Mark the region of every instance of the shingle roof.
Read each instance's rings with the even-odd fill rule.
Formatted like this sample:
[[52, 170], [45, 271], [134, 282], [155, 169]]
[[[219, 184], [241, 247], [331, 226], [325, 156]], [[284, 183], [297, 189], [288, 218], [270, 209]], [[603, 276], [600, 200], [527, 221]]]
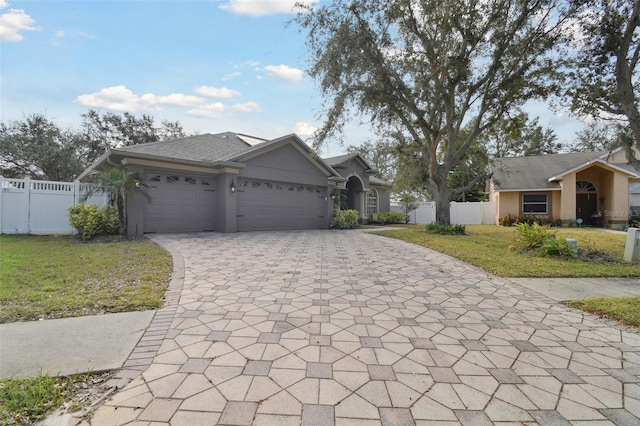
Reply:
[[596, 159], [606, 152], [588, 152], [586, 153], [575, 153], [520, 157], [495, 158], [492, 168], [493, 174], [492, 178], [495, 184], [496, 190], [544, 189], [555, 189], [559, 188], [558, 182], [550, 182], [549, 178], [560, 175], [564, 172]]
[[238, 155], [243, 152], [252, 149], [253, 147], [239, 138], [234, 133], [228, 132], [219, 134], [202, 134], [183, 138], [143, 144], [126, 147], [117, 149], [119, 151], [165, 157], [180, 160], [213, 162], [226, 160]]
[[351, 159], [359, 155], [359, 154], [355, 153], [351, 153], [349, 154], [345, 154], [338, 156], [326, 158], [324, 160], [326, 163], [332, 167], [339, 165], [346, 162]]

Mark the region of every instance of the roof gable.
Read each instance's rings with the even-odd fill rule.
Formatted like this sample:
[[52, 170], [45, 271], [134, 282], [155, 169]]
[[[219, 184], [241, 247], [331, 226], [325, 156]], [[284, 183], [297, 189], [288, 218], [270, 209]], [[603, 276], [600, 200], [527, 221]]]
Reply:
[[307, 158], [307, 160], [329, 177], [341, 177], [338, 173], [320, 157], [303, 141], [295, 134], [291, 134], [268, 141], [254, 146], [249, 149], [225, 158], [222, 160], [236, 162], [244, 162], [256, 157], [280, 148], [287, 145], [291, 145]]
[[350, 153], [342, 155], [333, 157], [325, 158], [324, 161], [332, 167], [337, 168], [346, 168], [352, 160], [356, 160], [363, 167], [365, 171], [371, 173], [375, 172], [374, 170], [364, 158], [361, 154], [357, 153]]

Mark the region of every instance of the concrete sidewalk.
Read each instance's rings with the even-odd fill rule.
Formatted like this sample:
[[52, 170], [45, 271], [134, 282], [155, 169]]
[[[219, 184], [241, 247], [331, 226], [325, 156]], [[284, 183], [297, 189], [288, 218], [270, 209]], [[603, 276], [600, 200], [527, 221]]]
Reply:
[[607, 297], [629, 297], [640, 296], [640, 278], [526, 278], [508, 278], [512, 281], [526, 288], [546, 296], [556, 301], [564, 302], [570, 300]]
[[31, 377], [39, 374], [62, 375], [110, 370], [121, 368], [137, 344], [153, 318], [155, 310], [58, 319], [4, 324], [0, 325], [0, 379]]

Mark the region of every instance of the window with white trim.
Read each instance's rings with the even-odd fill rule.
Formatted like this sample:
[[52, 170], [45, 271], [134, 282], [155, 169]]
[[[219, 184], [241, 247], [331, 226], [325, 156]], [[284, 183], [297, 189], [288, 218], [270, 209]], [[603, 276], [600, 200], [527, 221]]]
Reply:
[[548, 194], [539, 194], [523, 194], [522, 199], [522, 213], [541, 214], [548, 214]]
[[368, 191], [366, 195], [366, 214], [368, 215], [377, 213], [378, 209], [377, 208], [378, 195], [376, 189], [371, 189], [373, 190]]

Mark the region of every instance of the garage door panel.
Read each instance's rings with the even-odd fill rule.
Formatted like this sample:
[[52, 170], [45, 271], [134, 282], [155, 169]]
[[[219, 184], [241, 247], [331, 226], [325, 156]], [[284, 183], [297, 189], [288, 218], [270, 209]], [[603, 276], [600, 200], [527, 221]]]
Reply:
[[173, 174], [149, 173], [147, 177], [150, 199], [145, 209], [145, 232], [195, 232], [214, 229], [214, 207], [215, 203], [214, 194], [212, 190], [213, 180], [209, 178], [203, 178]]
[[289, 229], [315, 229], [324, 227], [327, 207], [326, 192], [326, 187], [288, 183], [240, 179], [239, 183], [238, 196], [238, 231]]

